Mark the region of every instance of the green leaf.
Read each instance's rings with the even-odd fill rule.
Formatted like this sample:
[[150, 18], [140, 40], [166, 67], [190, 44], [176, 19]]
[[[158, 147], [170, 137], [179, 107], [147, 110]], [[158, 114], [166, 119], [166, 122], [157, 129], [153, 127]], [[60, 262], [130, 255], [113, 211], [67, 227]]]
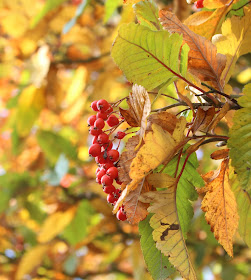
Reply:
[[244, 95], [238, 99], [238, 104], [244, 108], [236, 111], [233, 120], [234, 124], [230, 130], [230, 137], [228, 141], [228, 146], [230, 149], [230, 157], [232, 160], [232, 165], [235, 169], [238, 179], [240, 183], [240, 187], [247, 191], [251, 196], [251, 83], [245, 86], [243, 92]]
[[111, 54], [117, 64], [122, 70], [129, 81], [129, 82], [144, 86], [147, 91], [163, 85], [167, 86], [169, 84], [177, 78], [176, 74], [180, 74], [182, 69], [183, 76], [185, 73], [188, 52], [188, 48], [185, 44], [182, 48], [183, 50], [182, 61], [179, 61], [179, 55], [181, 50], [182, 42], [182, 36], [175, 33], [171, 35], [166, 31], [153, 31], [141, 25], [132, 23], [122, 25], [119, 30], [118, 35], [114, 43]]
[[122, 0], [106, 0], [105, 5], [105, 10], [104, 23], [108, 23], [107, 22], [113, 14], [116, 9], [123, 4]]
[[74, 160], [77, 160], [77, 153], [76, 149], [69, 140], [57, 134], [50, 131], [40, 130], [37, 135], [37, 139], [39, 144], [49, 161], [50, 161], [54, 164], [56, 163], [58, 159], [61, 154], [65, 154], [67, 158]]
[[233, 4], [231, 9], [227, 15], [227, 19], [229, 17], [235, 16], [242, 17], [244, 16], [244, 12], [243, 10], [244, 6], [248, 4], [249, 2], [249, 0], [239, 0], [238, 2]]
[[229, 179], [230, 179], [231, 188], [234, 193], [236, 199], [238, 212], [239, 216], [239, 223], [238, 230], [241, 236], [247, 245], [251, 248], [251, 198], [249, 194], [241, 188], [238, 180], [236, 176], [233, 171], [233, 170], [230, 169]]
[[34, 17], [31, 23], [31, 28], [37, 27], [36, 26], [44, 16], [46, 16], [49, 12], [53, 10], [62, 4], [64, 2], [68, 0], [47, 0], [41, 11]]
[[69, 225], [67, 226], [62, 234], [62, 237], [66, 239], [71, 245], [75, 245], [88, 235], [89, 228], [93, 225], [93, 220], [95, 224], [99, 222], [100, 219], [97, 219], [97, 217], [95, 211], [91, 205], [87, 200], [83, 200], [80, 205], [79, 205], [75, 216]]
[[74, 17], [68, 22], [67, 22], [63, 28], [63, 29], [62, 33], [65, 34], [75, 25], [77, 20], [81, 15], [84, 11], [85, 9], [88, 5], [90, 1], [91, 0], [83, 0], [81, 4], [79, 5], [77, 9]]
[[[30, 186], [36, 186], [38, 182], [36, 178], [31, 177], [28, 172], [20, 173], [16, 173], [10, 172], [0, 176], [0, 194], [1, 192], [0, 199], [0, 213], [6, 210], [8, 207], [9, 202], [10, 198], [15, 197], [15, 192], [22, 188], [26, 188]], [[22, 192], [24, 192], [23, 189]]]
[[164, 280], [176, 271], [176, 269], [172, 266], [168, 260], [168, 257], [164, 256], [156, 247], [156, 245], [153, 239], [152, 234], [153, 230], [149, 223], [150, 220], [153, 214], [149, 214], [146, 219], [140, 222], [139, 225], [139, 230], [141, 237], [140, 241], [143, 254], [147, 267], [150, 273], [154, 280]]
[[[187, 233], [190, 229], [191, 221], [193, 217], [193, 209], [192, 205], [190, 201], [195, 201], [199, 197], [194, 187], [200, 187], [204, 186], [204, 181], [196, 170], [199, 166], [196, 154], [194, 152], [189, 158], [189, 159], [182, 174], [177, 187], [177, 194], [176, 199], [178, 214], [182, 232], [185, 239], [187, 238]], [[176, 169], [178, 157], [177, 155], [176, 157], [172, 159], [163, 172], [173, 177]], [[179, 166], [177, 175], [180, 172], [185, 160], [186, 154], [184, 154], [180, 159]]]
[[159, 18], [158, 14], [159, 10], [157, 4], [152, 0], [148, 0], [144, 1], [141, 1], [132, 6], [134, 10], [140, 24], [147, 27], [152, 30], [156, 31], [157, 30], [161, 30], [163, 29], [158, 19]]

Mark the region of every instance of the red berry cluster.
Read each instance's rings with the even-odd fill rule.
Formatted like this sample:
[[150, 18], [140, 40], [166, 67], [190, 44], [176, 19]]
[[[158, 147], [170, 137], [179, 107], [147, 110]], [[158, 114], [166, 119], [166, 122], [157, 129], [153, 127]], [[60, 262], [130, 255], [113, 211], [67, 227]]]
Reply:
[[196, 7], [197, 9], [202, 8], [204, 7], [203, 2], [205, 0], [199, 0], [195, 2]]
[[[122, 184], [118, 179], [118, 173], [117, 164], [120, 155], [117, 149], [113, 149], [113, 143], [110, 139], [111, 134], [121, 123], [119, 119], [113, 113], [113, 107], [106, 100], [102, 99], [97, 101], [92, 102], [91, 107], [97, 114], [89, 117], [87, 122], [90, 127], [89, 132], [94, 137], [91, 145], [89, 149], [89, 155], [96, 158], [94, 159], [98, 165], [96, 172], [96, 179], [97, 183], [102, 184], [103, 190], [107, 195], [107, 202], [113, 205], [116, 203], [119, 198], [121, 193], [120, 189], [116, 189], [113, 184], [114, 180], [120, 185]], [[127, 220], [123, 205], [121, 206], [117, 213], [117, 219], [122, 221]], [[118, 131], [115, 138], [119, 139], [123, 139], [126, 133], [122, 131]], [[110, 127], [111, 132], [108, 134], [103, 130], [106, 124]]]

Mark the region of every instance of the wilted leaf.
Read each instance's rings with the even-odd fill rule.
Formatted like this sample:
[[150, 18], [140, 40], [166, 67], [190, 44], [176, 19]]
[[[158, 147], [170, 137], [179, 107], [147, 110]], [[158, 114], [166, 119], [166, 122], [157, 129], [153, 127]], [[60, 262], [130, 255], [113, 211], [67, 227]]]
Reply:
[[216, 9], [215, 11], [201, 11], [193, 14], [188, 17], [184, 22], [185, 25], [189, 27], [189, 29], [193, 31], [193, 32], [206, 38], [210, 40], [211, 40], [212, 36], [216, 33], [220, 24], [222, 20], [224, 20], [226, 14], [228, 10], [228, 6], [224, 6], [224, 7]]
[[[152, 175], [150, 175], [148, 179], [155, 188], [166, 188], [168, 189], [163, 191], [147, 192], [141, 196], [141, 201], [147, 203], [151, 203], [151, 205], [148, 209], [149, 212], [154, 213], [150, 221], [150, 226], [154, 229], [153, 234], [153, 238], [156, 243], [156, 247], [166, 256], [167, 256], [171, 264], [173, 264], [183, 277], [187, 279], [197, 279], [194, 269], [192, 265], [186, 245], [182, 233], [179, 220], [176, 203], [176, 179], [166, 174], [158, 174], [158, 181], [150, 179]], [[153, 174], [154, 177], [157, 174]]]
[[149, 223], [152, 215], [149, 214], [145, 220], [140, 222], [139, 225], [139, 231], [141, 236], [140, 241], [141, 247], [143, 254], [147, 267], [148, 270], [152, 276], [154, 280], [166, 280], [168, 276], [175, 272], [175, 269], [173, 268], [168, 260], [168, 257], [164, 256], [156, 247], [155, 241], [153, 239], [152, 234], [153, 230], [150, 225]]
[[212, 159], [217, 160], [224, 159], [228, 157], [229, 153], [229, 149], [221, 149], [223, 150], [218, 150], [212, 153], [210, 156]]
[[133, 224], [137, 224], [141, 221], [145, 219], [148, 214], [148, 213], [147, 209], [149, 205], [139, 201], [139, 198], [141, 194], [147, 192], [151, 189], [147, 181], [143, 179], [134, 190], [131, 191], [125, 198], [123, 202], [127, 218], [128, 221]]
[[162, 30], [162, 27], [158, 19], [158, 14], [159, 10], [157, 5], [154, 0], [144, 0], [146, 1], [141, 1], [137, 3], [133, 6], [134, 11], [140, 24], [149, 28], [152, 30]]
[[211, 42], [203, 37], [192, 32], [188, 27], [181, 23], [177, 17], [172, 13], [165, 10], [161, 10], [159, 14], [161, 23], [162, 23], [163, 27], [171, 33], [177, 33], [183, 35], [183, 42], [188, 44], [190, 50], [188, 56], [188, 70], [193, 74], [197, 76], [200, 80], [205, 81], [211, 81], [214, 85], [216, 87], [221, 90], [220, 77], [222, 72], [225, 67], [226, 62], [226, 58], [224, 55], [217, 53], [217, 49]]
[[230, 188], [228, 176], [229, 172], [228, 167], [228, 159], [223, 161], [219, 169], [215, 172], [211, 171], [204, 176], [204, 179], [207, 185], [208, 190], [202, 202], [201, 209], [206, 212], [205, 217], [207, 221], [211, 226], [211, 229], [215, 237], [224, 248], [229, 255], [229, 256], [233, 256], [233, 238], [235, 233], [238, 226], [239, 216], [237, 210], [237, 206], [234, 194]]
[[166, 111], [164, 112], [159, 112], [152, 114], [148, 117], [148, 123], [150, 126], [153, 122], [154, 123], [160, 126], [165, 130], [172, 134], [175, 128], [178, 119], [175, 115]]
[[208, 126], [207, 129], [207, 131], [213, 130], [222, 119], [227, 113], [229, 111], [231, 107], [229, 102], [226, 102], [220, 110], [216, 116], [211, 122]]
[[17, 270], [15, 279], [17, 280], [21, 280], [24, 279], [25, 275], [29, 274], [31, 272], [43, 261], [44, 257], [47, 252], [49, 248], [49, 246], [47, 245], [36, 245], [38, 246], [32, 248], [28, 251], [26, 252], [22, 258]]
[[48, 216], [48, 217], [44, 222], [38, 236], [38, 241], [42, 243], [48, 242], [52, 239], [57, 235], [62, 232], [65, 227], [70, 223], [74, 216], [76, 211], [76, 207], [71, 207], [71, 208], [64, 212], [60, 211], [54, 213]]
[[244, 9], [245, 17], [241, 18], [234, 16], [226, 20], [222, 25], [222, 35], [216, 35], [213, 39], [214, 44], [217, 46], [217, 51], [227, 56], [227, 60], [226, 67], [223, 72], [221, 76], [221, 80], [223, 85], [228, 82], [233, 72], [236, 63], [239, 57], [249, 52], [250, 52], [251, 36], [251, 8], [247, 6]]
[[244, 107], [234, 113], [234, 124], [230, 130], [230, 137], [228, 141], [228, 146], [230, 149], [230, 157], [232, 160], [232, 165], [235, 169], [240, 183], [240, 186], [251, 194], [251, 153], [250, 155], [251, 147], [250, 133], [251, 115], [251, 83], [245, 86], [243, 91], [244, 95], [238, 99], [239, 105]]
[[[146, 27], [132, 23], [121, 26], [118, 32], [118, 35], [113, 45], [111, 54], [117, 64], [122, 70], [129, 81], [136, 84], [144, 86], [146, 90], [153, 89], [161, 85], [167, 85], [178, 78], [174, 73], [182, 73], [182, 77], [186, 75], [187, 63], [187, 54], [189, 50], [186, 44], [182, 48], [182, 37], [177, 34], [170, 34], [164, 31], [154, 31], [150, 30]], [[179, 59], [180, 52], [182, 52], [181, 61]]]
[[241, 188], [238, 180], [236, 174], [234, 174], [234, 172], [233, 168], [230, 168], [229, 177], [231, 188], [234, 193], [236, 199], [238, 212], [239, 216], [239, 223], [238, 230], [241, 236], [247, 245], [251, 248], [251, 198], [249, 194]]
[[199, 107], [196, 113], [196, 114], [191, 130], [193, 133], [197, 131], [198, 130], [205, 131], [205, 130], [207, 131], [208, 126], [214, 117], [215, 113], [215, 109], [214, 107], [210, 107], [206, 109]]

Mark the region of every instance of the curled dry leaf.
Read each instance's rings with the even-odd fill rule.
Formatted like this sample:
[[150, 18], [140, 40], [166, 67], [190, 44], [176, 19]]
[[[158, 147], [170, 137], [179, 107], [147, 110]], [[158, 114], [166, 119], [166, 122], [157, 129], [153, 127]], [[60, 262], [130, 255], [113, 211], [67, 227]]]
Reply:
[[231, 107], [229, 103], [227, 101], [213, 120], [212, 120], [207, 129], [207, 131], [213, 130], [224, 116], [225, 116], [230, 109]]
[[206, 212], [205, 217], [207, 221], [210, 225], [215, 237], [224, 248], [231, 258], [233, 255], [233, 238], [235, 233], [238, 226], [239, 216], [237, 210], [237, 205], [235, 197], [230, 187], [228, 176], [229, 172], [228, 164], [229, 160], [227, 159], [222, 162], [222, 163], [219, 169], [214, 172], [212, 171], [206, 174], [203, 178], [207, 185], [208, 190], [202, 202], [201, 209]]
[[217, 160], [224, 159], [228, 157], [229, 155], [229, 149], [221, 149], [223, 150], [218, 150], [212, 153], [210, 156], [212, 159]]
[[212, 44], [212, 42], [190, 30], [188, 27], [181, 23], [177, 17], [172, 13], [162, 9], [159, 13], [160, 20], [164, 28], [171, 33], [177, 33], [183, 35], [183, 43], [187, 43], [190, 49], [188, 56], [188, 68], [191, 73], [196, 76], [202, 81], [211, 81], [213, 85], [219, 90], [223, 91], [222, 86], [220, 83], [220, 78], [221, 74], [225, 67], [226, 63], [226, 57], [223, 55], [217, 52], [216, 46]]
[[198, 130], [203, 131], [207, 131], [207, 128], [208, 126], [211, 122], [215, 114], [215, 109], [214, 107], [210, 107], [207, 109], [200, 107], [199, 107], [196, 113], [196, 116], [192, 125], [191, 130], [193, 133], [197, 131]]
[[140, 141], [144, 136], [147, 124], [146, 120], [149, 115], [151, 111], [151, 104], [150, 99], [148, 93], [145, 89], [145, 88], [139, 85], [136, 84], [132, 86], [132, 91], [129, 96], [128, 103], [129, 108], [128, 110], [124, 110], [120, 108], [120, 111], [123, 117], [124, 117], [128, 124], [134, 127], [140, 127]]

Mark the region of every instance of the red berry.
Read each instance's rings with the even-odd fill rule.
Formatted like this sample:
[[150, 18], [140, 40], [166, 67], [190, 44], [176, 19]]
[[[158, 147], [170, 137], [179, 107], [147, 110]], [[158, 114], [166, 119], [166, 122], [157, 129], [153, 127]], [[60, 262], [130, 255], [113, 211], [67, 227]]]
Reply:
[[120, 197], [121, 193], [120, 189], [116, 189], [116, 191], [114, 193], [115, 198], [119, 199], [118, 198]]
[[116, 126], [119, 122], [118, 118], [114, 115], [110, 115], [107, 121], [107, 124], [111, 127]]
[[71, 0], [71, 3], [74, 5], [78, 5], [83, 1], [81, 0]]
[[126, 133], [122, 131], [118, 131], [115, 137], [118, 139], [123, 139], [125, 137]]
[[96, 176], [101, 170], [101, 168], [99, 166], [96, 170]]
[[101, 179], [106, 173], [107, 172], [103, 169], [102, 169], [97, 173], [96, 178], [100, 180], [101, 180]]
[[112, 185], [113, 181], [113, 179], [107, 175], [103, 175], [101, 179], [101, 181], [102, 185], [107, 186], [108, 185]]
[[108, 157], [112, 162], [116, 162], [119, 158], [119, 152], [117, 150], [113, 150], [113, 149], [107, 152]]
[[105, 186], [103, 189], [103, 190], [106, 194], [110, 194], [116, 191], [116, 188], [112, 185], [107, 185], [109, 186]]
[[96, 157], [95, 158], [96, 163], [99, 164], [105, 164], [107, 161], [106, 157], [105, 159], [104, 156], [104, 152], [100, 152], [102, 153]]
[[92, 107], [93, 111], [98, 111], [97, 104], [98, 101], [93, 101], [91, 104], [91, 109]]
[[89, 155], [91, 155], [93, 157], [99, 156], [101, 153], [101, 148], [99, 144], [94, 144], [90, 146], [89, 151]]
[[113, 144], [110, 140], [109, 142], [102, 145], [102, 151], [103, 149], [107, 151], [108, 151], [112, 149], [113, 145]]
[[106, 113], [109, 114], [113, 112], [113, 107], [111, 106], [107, 109]]
[[116, 215], [117, 219], [121, 221], [125, 221], [127, 219], [126, 214], [122, 209], [123, 208], [120, 208], [117, 213]]
[[97, 102], [97, 107], [99, 111], [103, 113], [104, 112], [109, 109], [110, 105], [106, 100], [102, 99]]
[[112, 178], [113, 179], [117, 178], [118, 176], [118, 169], [114, 166], [112, 167], [111, 167], [107, 170], [106, 174]]
[[122, 182], [118, 180], [120, 179], [116, 178], [116, 183], [120, 185], [122, 184]]
[[205, 0], [199, 0], [196, 2], [195, 3], [197, 9], [202, 8], [204, 7], [203, 2]]
[[89, 130], [90, 134], [94, 136], [97, 136], [102, 133], [102, 130], [97, 128], [94, 128], [92, 125]]
[[99, 144], [97, 140], [98, 140], [98, 137], [96, 136], [95, 135], [92, 141], [92, 144]]
[[108, 170], [109, 168], [114, 166], [113, 163], [108, 161], [108, 162], [105, 163], [100, 166], [103, 168], [103, 169]]
[[103, 119], [102, 118], [98, 118], [95, 122], [94, 124], [94, 128], [103, 129], [105, 125], [105, 123]]
[[97, 118], [102, 118], [103, 120], [107, 120], [108, 116], [109, 115], [105, 112], [106, 113], [98, 112], [97, 114]]
[[93, 115], [89, 117], [87, 121], [87, 122], [89, 126], [93, 126], [97, 118], [96, 115]]
[[113, 193], [109, 194], [108, 194], [107, 198], [107, 202], [113, 204], [119, 199], [115, 198], [115, 197]]
[[99, 142], [97, 143], [104, 144], [109, 142], [109, 136], [105, 133], [101, 133], [98, 137], [97, 141]]

